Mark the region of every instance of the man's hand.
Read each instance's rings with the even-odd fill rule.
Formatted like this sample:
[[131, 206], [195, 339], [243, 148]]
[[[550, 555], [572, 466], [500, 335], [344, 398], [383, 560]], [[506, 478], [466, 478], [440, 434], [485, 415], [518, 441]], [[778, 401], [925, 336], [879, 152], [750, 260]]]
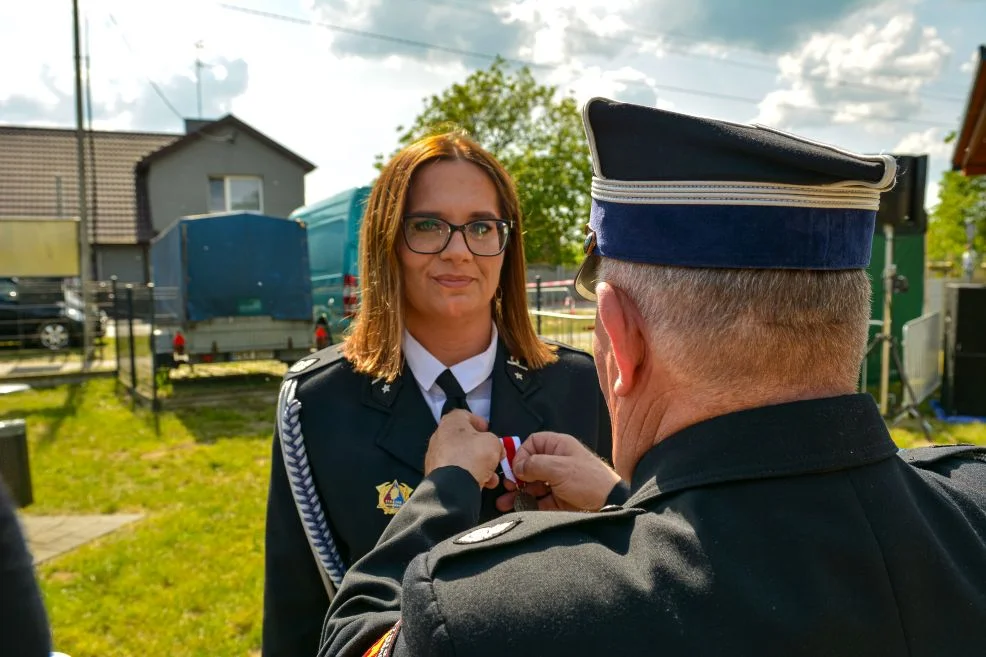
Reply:
[[482, 488], [495, 488], [499, 482], [499, 477], [495, 472], [500, 460], [504, 455], [504, 449], [500, 439], [491, 433], [486, 432], [487, 422], [481, 418], [463, 410], [455, 410], [444, 416], [430, 440], [424, 466], [424, 473], [427, 477], [432, 471], [445, 466], [458, 466], [468, 471]]
[[[521, 446], [514, 459], [512, 469], [519, 481], [526, 482], [525, 491], [537, 497], [540, 510], [599, 510], [620, 480], [620, 476], [574, 437], [563, 434], [548, 432], [540, 432], [531, 435]], [[508, 492], [497, 500], [497, 508], [505, 512], [512, 509], [515, 492]], [[509, 481], [504, 484], [510, 490], [517, 488]]]

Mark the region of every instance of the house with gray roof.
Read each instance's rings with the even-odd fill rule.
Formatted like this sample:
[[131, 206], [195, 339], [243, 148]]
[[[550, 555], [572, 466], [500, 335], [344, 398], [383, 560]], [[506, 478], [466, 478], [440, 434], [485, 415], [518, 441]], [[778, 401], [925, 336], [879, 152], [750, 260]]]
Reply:
[[[285, 218], [304, 203], [304, 178], [316, 166], [230, 114], [215, 121], [187, 120], [184, 134], [111, 131], [87, 131], [85, 149], [88, 184], [89, 234], [96, 280], [107, 280], [113, 275], [126, 282], [148, 282], [148, 245], [152, 238], [181, 216], [247, 209]], [[75, 130], [0, 125], [0, 220], [73, 218], [78, 216], [77, 147]]]

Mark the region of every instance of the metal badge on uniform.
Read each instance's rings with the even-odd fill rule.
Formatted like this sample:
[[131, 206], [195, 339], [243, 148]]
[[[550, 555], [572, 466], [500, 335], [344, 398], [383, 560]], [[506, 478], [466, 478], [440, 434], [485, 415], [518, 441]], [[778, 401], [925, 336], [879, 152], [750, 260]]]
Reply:
[[383, 377], [378, 377], [371, 382], [369, 388], [371, 397], [374, 402], [385, 407], [391, 407], [395, 401], [402, 384], [400, 376], [391, 382], [387, 382]]
[[413, 489], [409, 486], [396, 480], [390, 482], [386, 482], [377, 486], [378, 496], [378, 504], [376, 508], [381, 509], [387, 515], [393, 515], [397, 513], [413, 492]]
[[529, 368], [514, 356], [510, 356], [506, 362], [506, 367], [509, 378], [521, 392], [525, 392], [528, 388], [532, 380]]
[[460, 544], [473, 544], [486, 541], [501, 535], [511, 530], [521, 522], [520, 520], [512, 520], [478, 528], [460, 537], [453, 540], [453, 543]]

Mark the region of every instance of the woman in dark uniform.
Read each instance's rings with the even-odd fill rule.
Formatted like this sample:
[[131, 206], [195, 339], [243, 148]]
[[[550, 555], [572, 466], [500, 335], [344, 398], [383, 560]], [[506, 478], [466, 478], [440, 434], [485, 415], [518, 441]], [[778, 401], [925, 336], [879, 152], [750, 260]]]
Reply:
[[[502, 166], [476, 143], [458, 132], [428, 137], [398, 152], [382, 171], [367, 202], [360, 238], [360, 307], [345, 341], [294, 364], [285, 378], [279, 401], [267, 515], [263, 654], [267, 657], [314, 657], [329, 600], [346, 569], [373, 547], [384, 528], [421, 480], [428, 441], [443, 413], [462, 407], [489, 421], [489, 430], [499, 436], [526, 439], [533, 431], [548, 430], [573, 434], [604, 458], [610, 458], [610, 423], [590, 355], [537, 339], [528, 315], [520, 206], [513, 182]], [[484, 490], [483, 518], [496, 516], [495, 499], [505, 491]]]

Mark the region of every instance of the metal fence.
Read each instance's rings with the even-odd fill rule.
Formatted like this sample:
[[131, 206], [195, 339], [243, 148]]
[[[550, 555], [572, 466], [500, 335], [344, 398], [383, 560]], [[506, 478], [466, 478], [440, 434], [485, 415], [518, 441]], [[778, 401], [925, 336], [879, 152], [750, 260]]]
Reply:
[[[113, 371], [113, 347], [110, 334], [112, 327], [110, 313], [112, 306], [111, 284], [107, 282], [90, 283], [84, 296], [78, 279], [40, 278], [0, 278], [0, 379], [10, 377], [48, 376], [54, 374], [70, 374], [86, 371]], [[91, 340], [88, 358], [83, 347], [87, 322]]]
[[128, 393], [135, 402], [148, 403], [156, 409], [158, 402], [157, 369], [154, 356], [153, 344], [156, 322], [154, 285], [119, 285], [113, 280], [112, 296], [113, 300], [112, 312], [114, 328], [113, 333], [115, 346], [117, 379], [122, 389]]
[[558, 312], [533, 309], [528, 310], [537, 335], [591, 353], [592, 349], [592, 337], [595, 320], [595, 314]]
[[904, 395], [904, 404], [919, 404], [931, 397], [941, 384], [941, 359], [943, 326], [941, 312], [932, 312], [905, 323], [902, 328], [903, 369], [915, 399], [911, 399], [906, 385]]

